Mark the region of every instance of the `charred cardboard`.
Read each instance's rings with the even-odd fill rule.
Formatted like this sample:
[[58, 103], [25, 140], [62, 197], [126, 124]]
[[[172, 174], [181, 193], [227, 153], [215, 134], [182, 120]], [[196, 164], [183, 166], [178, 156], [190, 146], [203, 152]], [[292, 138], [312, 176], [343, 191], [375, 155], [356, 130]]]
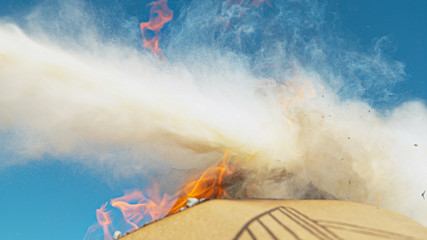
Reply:
[[333, 200], [209, 200], [190, 208], [143, 227], [125, 236], [120, 240], [181, 239], [189, 240], [194, 239], [317, 239], [328, 240], [351, 239], [427, 239], [427, 228], [415, 221], [403, 215], [385, 209], [353, 202]]

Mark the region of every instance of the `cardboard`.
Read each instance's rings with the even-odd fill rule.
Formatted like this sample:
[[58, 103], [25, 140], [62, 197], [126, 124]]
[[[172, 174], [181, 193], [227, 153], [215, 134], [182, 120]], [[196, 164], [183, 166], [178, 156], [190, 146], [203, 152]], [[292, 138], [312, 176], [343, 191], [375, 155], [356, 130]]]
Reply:
[[398, 213], [376, 207], [353, 202], [333, 200], [209, 200], [145, 226], [125, 236], [120, 240], [181, 239], [270, 239], [315, 239], [328, 240], [351, 239], [427, 239], [427, 228], [412, 219]]

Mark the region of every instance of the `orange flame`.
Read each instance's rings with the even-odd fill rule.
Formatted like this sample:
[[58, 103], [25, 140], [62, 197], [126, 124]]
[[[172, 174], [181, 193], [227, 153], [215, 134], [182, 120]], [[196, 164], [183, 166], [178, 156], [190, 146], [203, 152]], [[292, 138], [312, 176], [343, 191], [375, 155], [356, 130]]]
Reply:
[[96, 215], [98, 222], [102, 227], [104, 232], [104, 240], [111, 239], [109, 236], [111, 236], [108, 228], [109, 226], [112, 222], [108, 212], [105, 209], [108, 202], [105, 203], [105, 204], [101, 206], [101, 208], [96, 210]]
[[179, 193], [178, 198], [175, 204], [169, 212], [169, 214], [175, 213], [185, 206], [188, 198], [230, 198], [230, 196], [226, 193], [224, 183], [224, 178], [229, 176], [236, 172], [237, 168], [237, 164], [236, 162], [230, 166], [231, 154], [227, 151], [222, 158], [220, 162], [217, 166], [211, 166], [202, 174], [198, 180], [192, 181], [183, 188]]
[[[140, 25], [141, 30], [143, 39], [143, 43], [144, 47], [152, 51], [158, 58], [163, 59], [164, 55], [159, 47], [160, 31], [164, 26], [167, 22], [171, 21], [173, 17], [173, 11], [167, 7], [167, 0], [159, 0], [148, 4], [148, 6], [151, 6], [149, 17], [149, 22], [142, 22]], [[147, 34], [148, 30], [154, 32], [154, 37], [148, 37]]]
[[[156, 220], [166, 215], [172, 206], [172, 202], [174, 198], [168, 195], [169, 194], [164, 194], [162, 198], [160, 196], [158, 187], [153, 186], [147, 190], [147, 197], [140, 191], [136, 190], [129, 193], [125, 193], [125, 195], [121, 197], [117, 198], [111, 200], [111, 205], [117, 208], [121, 211], [126, 222], [135, 230], [138, 228], [138, 224], [146, 215], [150, 215], [151, 220]], [[137, 201], [136, 205], [129, 202], [133, 202]]]
[[84, 239], [86, 239], [90, 238], [91, 234], [101, 228], [103, 229], [104, 236], [104, 240], [111, 240], [113, 239], [109, 231], [109, 227], [112, 223], [110, 216], [110, 212], [105, 210], [108, 202], [104, 203], [99, 209], [96, 210], [96, 216], [98, 223], [89, 227]]
[[[230, 176], [237, 173], [237, 160], [230, 164], [233, 155], [227, 150], [218, 164], [210, 167], [201, 174], [197, 180], [190, 181], [181, 189], [172, 195], [164, 194], [160, 198], [159, 186], [155, 185], [145, 190], [146, 195], [140, 191], [136, 190], [129, 192], [125, 192], [125, 195], [111, 200], [111, 206], [120, 210], [126, 223], [130, 225], [132, 230], [136, 230], [143, 219], [149, 216], [152, 220], [156, 220], [167, 215], [177, 212], [186, 205], [188, 198], [206, 198], [230, 198], [225, 189], [225, 179]], [[98, 225], [89, 228], [88, 232], [92, 232], [101, 226], [104, 231], [104, 240], [108, 240], [112, 239], [109, 228], [112, 223], [109, 213], [105, 210], [107, 202], [101, 208], [96, 210]]]

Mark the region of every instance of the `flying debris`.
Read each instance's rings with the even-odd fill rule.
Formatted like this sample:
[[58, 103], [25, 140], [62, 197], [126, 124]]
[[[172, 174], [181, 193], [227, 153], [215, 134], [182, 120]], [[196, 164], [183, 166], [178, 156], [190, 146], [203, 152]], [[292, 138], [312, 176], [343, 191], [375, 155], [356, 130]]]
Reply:
[[113, 239], [116, 240], [117, 240], [123, 236], [121, 232], [119, 231], [115, 231], [114, 236], [113, 234]]

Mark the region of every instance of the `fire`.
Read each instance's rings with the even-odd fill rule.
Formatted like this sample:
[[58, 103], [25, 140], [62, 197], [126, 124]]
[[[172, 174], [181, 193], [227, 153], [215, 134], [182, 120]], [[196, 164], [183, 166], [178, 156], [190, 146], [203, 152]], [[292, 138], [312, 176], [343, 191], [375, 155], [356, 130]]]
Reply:
[[181, 208], [186, 206], [187, 200], [189, 198], [231, 198], [225, 191], [224, 179], [233, 174], [236, 173], [237, 167], [237, 161], [230, 165], [232, 157], [231, 153], [227, 151], [222, 158], [218, 165], [209, 167], [200, 177], [198, 180], [192, 181], [188, 184], [179, 192], [179, 196], [174, 206], [170, 209], [169, 214], [175, 213], [181, 209]]
[[[125, 220], [128, 224], [132, 226], [132, 229], [136, 230], [140, 222], [145, 216], [149, 215], [152, 220], [156, 220], [166, 215], [171, 207], [172, 205], [173, 197], [165, 194], [161, 198], [159, 192], [159, 187], [153, 186], [146, 190], [147, 194], [147, 198], [141, 191], [136, 190], [125, 194], [124, 196], [117, 198], [111, 200], [111, 206], [118, 208], [122, 213]], [[129, 202], [133, 202], [137, 201], [136, 205]]]
[[104, 240], [109, 240], [113, 239], [110, 233], [109, 228], [112, 223], [112, 222], [109, 211], [106, 211], [106, 207], [108, 203], [107, 201], [106, 203], [102, 205], [99, 209], [96, 210], [96, 216], [98, 223], [98, 224], [90, 226], [84, 238], [85, 239], [86, 239], [94, 232], [100, 228], [103, 228]]
[[[230, 198], [226, 191], [226, 179], [233, 175], [238, 175], [238, 161], [233, 161], [233, 154], [227, 150], [218, 163], [208, 168], [198, 177], [187, 182], [182, 188], [172, 195], [166, 194], [160, 195], [159, 186], [154, 185], [143, 192], [136, 190], [129, 192], [125, 192], [124, 196], [113, 199], [110, 202], [111, 207], [117, 208], [121, 213], [125, 221], [131, 230], [135, 230], [140, 226], [142, 221], [146, 222], [149, 220], [153, 221], [165, 216], [175, 213], [179, 211], [186, 206], [188, 198], [208, 199], [211, 198]], [[150, 8], [149, 21], [140, 23], [143, 40], [143, 46], [153, 52], [158, 59], [163, 60], [164, 56], [159, 46], [159, 41], [161, 37], [160, 32], [164, 25], [172, 20], [173, 16], [173, 12], [167, 5], [167, 0], [159, 0], [154, 2], [149, 3]], [[89, 234], [102, 227], [104, 234], [104, 239], [112, 239], [109, 229], [111, 229], [113, 224], [110, 215], [110, 211], [106, 211], [107, 202], [101, 208], [96, 210], [98, 224], [90, 227], [88, 231]], [[242, 5], [259, 7], [263, 2], [272, 8], [271, 3], [267, 0], [256, 0], [245, 2], [244, 0], [239, 3]], [[287, 86], [292, 89], [295, 86]]]
[[105, 210], [107, 203], [107, 201], [105, 204], [101, 206], [101, 208], [96, 210], [96, 214], [99, 225], [101, 225], [103, 229], [104, 233], [104, 239], [106, 240], [110, 235], [108, 227], [112, 222], [108, 212]]
[[[159, 47], [160, 31], [164, 26], [167, 22], [171, 21], [173, 17], [173, 11], [167, 7], [167, 0], [159, 0], [154, 2], [149, 3], [148, 6], [151, 6], [149, 17], [149, 22], [142, 22], [140, 25], [141, 30], [143, 39], [143, 43], [144, 47], [152, 51], [158, 58], [163, 59], [164, 55]], [[150, 31], [154, 32], [154, 37], [150, 38], [148, 32]]]
[[[120, 210], [126, 223], [129, 225], [131, 230], [136, 230], [141, 224], [142, 220], [148, 218], [153, 221], [163, 217], [177, 212], [186, 206], [187, 200], [189, 198], [207, 199], [212, 198], [230, 198], [226, 191], [226, 178], [239, 174], [238, 167], [238, 163], [237, 159], [233, 159], [233, 154], [227, 150], [217, 164], [208, 168], [200, 175], [193, 180], [188, 181], [184, 186], [173, 195], [165, 194], [161, 197], [159, 185], [154, 185], [147, 189], [143, 192], [136, 190], [129, 192], [125, 192], [124, 196], [113, 199], [110, 202], [111, 206]], [[109, 230], [112, 224], [112, 221], [109, 214], [106, 210], [107, 202], [99, 209], [96, 212], [98, 224], [90, 227], [88, 231], [89, 234], [102, 227], [104, 232], [104, 240], [112, 239]]]

